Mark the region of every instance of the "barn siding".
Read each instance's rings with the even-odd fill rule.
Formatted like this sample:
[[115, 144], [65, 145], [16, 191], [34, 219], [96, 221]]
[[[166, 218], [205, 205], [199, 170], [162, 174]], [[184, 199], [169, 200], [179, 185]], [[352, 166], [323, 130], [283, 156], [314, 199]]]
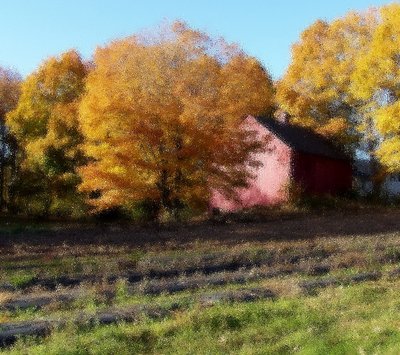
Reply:
[[262, 166], [253, 170], [254, 174], [257, 177], [249, 182], [250, 186], [245, 189], [238, 189], [237, 192], [239, 197], [239, 201], [228, 200], [217, 191], [212, 192], [210, 204], [212, 208], [218, 208], [224, 211], [233, 211], [259, 205], [272, 205], [281, 203], [287, 200], [287, 187], [290, 181], [291, 163], [292, 150], [288, 146], [275, 136], [270, 134], [268, 130], [257, 122], [254, 117], [249, 116], [245, 121], [246, 127], [257, 131], [259, 138], [269, 137], [268, 147], [267, 151], [257, 155], [258, 159], [262, 164]]
[[332, 195], [344, 193], [350, 190], [352, 186], [352, 168], [350, 162], [343, 160], [337, 160], [316, 155], [301, 153], [296, 153], [293, 157], [293, 181], [302, 187], [305, 193], [315, 195], [331, 194]]
[[349, 191], [352, 186], [352, 167], [350, 162], [346, 160], [328, 158], [322, 155], [306, 153], [295, 151], [281, 139], [274, 134], [266, 127], [258, 122], [256, 118], [249, 116], [244, 121], [245, 126], [258, 132], [259, 138], [269, 137], [268, 149], [262, 153], [258, 154], [258, 159], [263, 165], [253, 170], [255, 178], [249, 182], [249, 187], [245, 189], [237, 189], [238, 201], [226, 198], [216, 190], [211, 193], [210, 208], [217, 208], [224, 211], [236, 211], [248, 207], [279, 204], [287, 201], [288, 197], [287, 187], [292, 183], [302, 186], [305, 193], [314, 195], [339, 194]]

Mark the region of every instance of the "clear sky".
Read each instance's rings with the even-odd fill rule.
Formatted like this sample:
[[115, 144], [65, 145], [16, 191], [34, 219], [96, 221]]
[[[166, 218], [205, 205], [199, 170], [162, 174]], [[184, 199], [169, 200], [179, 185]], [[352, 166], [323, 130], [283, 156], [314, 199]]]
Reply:
[[112, 39], [122, 37], [156, 25], [165, 20], [181, 19], [187, 22], [193, 27], [206, 31], [214, 35], [221, 35], [229, 41], [239, 43], [246, 52], [260, 59], [276, 79], [282, 75], [290, 60], [290, 48], [305, 28], [319, 18], [330, 20], [343, 15], [350, 10], [361, 10], [393, 2], [382, 0], [0, 0], [0, 65], [15, 68], [23, 75], [27, 75], [39, 65], [42, 60], [51, 55], [55, 55], [73, 47], [81, 52], [85, 58], [90, 58], [97, 45], [102, 45]]

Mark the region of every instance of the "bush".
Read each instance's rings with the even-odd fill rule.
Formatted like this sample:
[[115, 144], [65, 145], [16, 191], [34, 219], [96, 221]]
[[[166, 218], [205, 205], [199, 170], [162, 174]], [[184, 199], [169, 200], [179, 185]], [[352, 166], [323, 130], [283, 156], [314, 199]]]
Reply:
[[94, 213], [94, 218], [97, 220], [107, 222], [111, 222], [120, 220], [127, 219], [127, 214], [123, 207], [118, 207], [118, 206], [99, 211]]
[[124, 208], [126, 216], [135, 221], [140, 222], [149, 222], [157, 220], [160, 210], [160, 206], [158, 202], [153, 200], [142, 200], [144, 201], [137, 202], [131, 205]]

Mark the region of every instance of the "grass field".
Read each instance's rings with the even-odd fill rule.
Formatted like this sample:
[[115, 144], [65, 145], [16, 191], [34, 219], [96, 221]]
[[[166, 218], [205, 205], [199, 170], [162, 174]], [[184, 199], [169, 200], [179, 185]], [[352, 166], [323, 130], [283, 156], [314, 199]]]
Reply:
[[247, 354], [290, 353], [313, 354], [341, 354], [398, 353], [400, 340], [400, 212], [393, 210], [366, 210], [311, 215], [283, 216], [244, 222], [230, 221], [216, 223], [208, 222], [179, 226], [143, 227], [126, 224], [66, 224], [56, 223], [38, 224], [4, 221], [0, 228], [0, 352], [20, 354], [129, 354], [133, 353], [206, 354], [242, 353]]

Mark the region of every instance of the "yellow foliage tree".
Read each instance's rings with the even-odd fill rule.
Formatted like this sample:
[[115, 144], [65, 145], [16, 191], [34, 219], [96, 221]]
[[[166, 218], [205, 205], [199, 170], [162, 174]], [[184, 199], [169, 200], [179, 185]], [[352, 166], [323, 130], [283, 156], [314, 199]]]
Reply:
[[261, 114], [271, 110], [273, 102], [273, 88], [270, 76], [257, 60], [246, 55], [234, 45], [227, 44], [223, 39], [214, 40], [204, 33], [190, 29], [185, 23], [177, 22], [163, 27], [157, 32], [138, 35], [115, 41], [103, 48], [98, 48], [94, 56], [95, 69], [88, 75], [87, 92], [82, 101], [80, 111], [82, 131], [85, 137], [85, 153], [93, 160], [80, 170], [83, 181], [80, 187], [82, 191], [96, 192], [90, 202], [99, 210], [126, 205], [145, 200], [155, 201], [161, 211], [176, 213], [184, 206], [197, 208], [206, 206], [211, 189], [217, 189], [228, 195], [232, 195], [235, 187], [244, 186], [250, 174], [245, 164], [256, 164], [251, 154], [262, 149], [262, 143], [254, 139], [254, 132], [244, 130], [239, 124], [246, 114]]
[[277, 83], [277, 100], [279, 105], [291, 115], [293, 123], [308, 127], [349, 147], [354, 141], [357, 135], [355, 127], [359, 124], [358, 109], [358, 103], [350, 94], [349, 86], [351, 82], [350, 78], [355, 69], [355, 62], [359, 55], [364, 51], [370, 40], [372, 31], [376, 21], [376, 16], [374, 10], [363, 14], [353, 13], [332, 22], [318, 21], [303, 32], [300, 41], [293, 46], [291, 63], [283, 78]]
[[369, 119], [371, 132], [380, 137], [377, 156], [385, 168], [390, 171], [400, 171], [400, 74], [400, 4], [391, 4], [380, 9], [378, 25], [374, 31], [372, 39], [365, 54], [359, 57], [357, 64], [357, 68], [351, 77], [352, 81], [351, 90], [352, 95], [361, 102], [364, 116]]
[[[58, 211], [62, 210], [67, 200], [72, 199], [69, 207], [73, 209], [76, 202], [74, 198], [76, 186], [79, 182], [79, 178], [75, 171], [77, 166], [81, 165], [84, 161], [84, 157], [79, 146], [82, 142], [82, 136], [79, 129], [78, 112], [79, 101], [85, 87], [85, 78], [87, 74], [87, 68], [77, 51], [71, 50], [58, 57], [51, 57], [42, 64], [37, 71], [28, 76], [22, 85], [20, 98], [17, 107], [7, 115], [7, 124], [17, 139], [20, 150], [21, 160], [21, 185], [27, 180], [21, 190], [28, 190], [37, 197], [31, 196], [28, 200], [29, 204], [39, 203], [41, 212], [47, 213], [51, 210]], [[35, 176], [36, 180], [31, 179]]]

